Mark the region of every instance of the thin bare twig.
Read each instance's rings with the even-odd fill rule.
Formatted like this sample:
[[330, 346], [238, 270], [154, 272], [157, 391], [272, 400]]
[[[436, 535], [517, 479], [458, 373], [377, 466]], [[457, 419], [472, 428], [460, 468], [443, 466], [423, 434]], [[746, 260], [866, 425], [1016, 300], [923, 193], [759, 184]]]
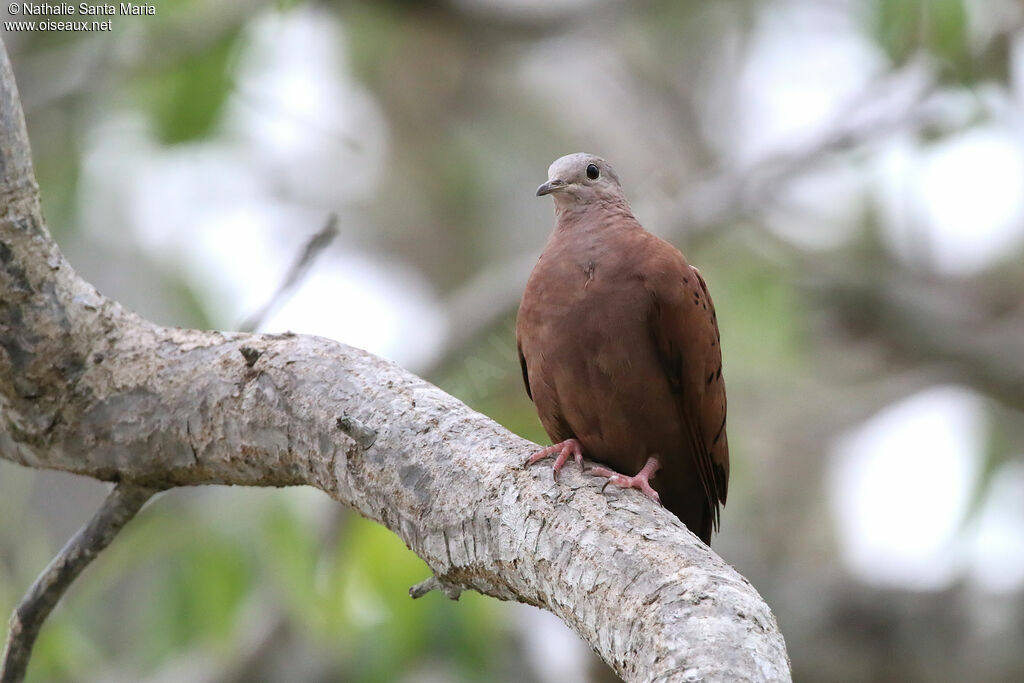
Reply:
[[337, 224], [338, 219], [336, 214], [331, 213], [322, 229], [312, 236], [299, 256], [288, 271], [284, 280], [275, 292], [262, 307], [243, 322], [239, 327], [239, 331], [248, 332], [255, 331], [265, 319], [269, 313], [287, 297], [306, 274], [319, 255], [331, 244], [338, 234]]
[[936, 90], [936, 77], [930, 65], [918, 60], [869, 84], [843, 107], [832, 122], [825, 126], [811, 139], [758, 160], [746, 168], [723, 169], [692, 185], [678, 197], [658, 222], [664, 225], [665, 236], [671, 239], [685, 236], [690, 239], [717, 226], [738, 221], [756, 214], [771, 204], [780, 188], [830, 156], [858, 149], [889, 134], [908, 127], [919, 127], [933, 116], [927, 100]]
[[0, 683], [16, 683], [23, 680], [35, 641], [44, 622], [74, 580], [116, 536], [128, 521], [132, 519], [157, 490], [123, 482], [116, 486], [90, 521], [75, 534], [35, 581], [19, 603], [11, 617], [9, 632], [0, 669]]

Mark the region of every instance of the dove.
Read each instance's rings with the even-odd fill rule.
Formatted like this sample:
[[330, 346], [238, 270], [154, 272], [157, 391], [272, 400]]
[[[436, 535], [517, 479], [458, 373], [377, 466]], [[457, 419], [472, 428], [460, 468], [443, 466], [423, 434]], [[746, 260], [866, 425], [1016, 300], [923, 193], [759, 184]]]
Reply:
[[584, 456], [598, 464], [586, 471], [619, 488], [634, 488], [666, 507], [707, 545], [719, 527], [720, 507], [726, 501], [729, 470], [725, 391], [717, 316], [704, 279], [677, 248], [643, 228], [633, 215], [614, 169], [604, 158], [578, 152], [556, 160], [535, 194], [554, 198], [555, 226], [526, 284], [516, 320], [517, 347], [526, 390], [553, 445], [530, 455], [527, 466], [554, 455], [554, 477], [571, 457], [582, 468]]

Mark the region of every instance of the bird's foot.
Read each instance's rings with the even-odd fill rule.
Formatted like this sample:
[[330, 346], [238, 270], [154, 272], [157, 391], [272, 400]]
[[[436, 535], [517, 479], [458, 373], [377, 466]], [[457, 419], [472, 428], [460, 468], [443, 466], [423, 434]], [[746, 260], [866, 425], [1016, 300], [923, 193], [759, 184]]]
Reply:
[[623, 488], [636, 488], [657, 503], [661, 503], [659, 494], [650, 485], [649, 480], [660, 468], [660, 464], [656, 457], [651, 456], [637, 475], [631, 477], [602, 466], [596, 466], [590, 469], [588, 473], [609, 478], [607, 483], [602, 487], [602, 491], [610, 484]]
[[573, 457], [582, 470], [583, 466], [583, 460], [582, 447], [579, 441], [573, 438], [564, 441], [545, 448], [531, 455], [526, 462], [527, 467], [550, 455], [557, 453], [553, 468], [553, 476], [557, 477], [558, 473], [571, 456]]

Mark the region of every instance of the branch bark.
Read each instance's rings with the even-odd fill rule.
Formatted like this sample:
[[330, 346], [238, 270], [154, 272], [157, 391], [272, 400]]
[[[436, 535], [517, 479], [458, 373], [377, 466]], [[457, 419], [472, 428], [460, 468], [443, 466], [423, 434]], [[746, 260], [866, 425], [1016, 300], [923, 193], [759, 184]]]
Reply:
[[366, 352], [324, 339], [298, 335], [258, 335], [161, 328], [124, 309], [75, 275], [49, 236], [41, 214], [22, 114], [5, 50], [0, 62], [0, 280], [0, 456], [29, 467], [57, 469], [152, 489], [214, 483], [259, 486], [311, 485], [397, 533], [429, 566], [448, 594], [471, 590], [548, 609], [574, 628], [625, 680], [788, 680], [790, 663], [773, 614], [750, 584], [687, 530], [675, 517], [634, 491], [601, 493], [598, 482], [569, 467], [555, 484], [547, 468], [522, 468], [522, 461], [535, 447], [423, 380]]

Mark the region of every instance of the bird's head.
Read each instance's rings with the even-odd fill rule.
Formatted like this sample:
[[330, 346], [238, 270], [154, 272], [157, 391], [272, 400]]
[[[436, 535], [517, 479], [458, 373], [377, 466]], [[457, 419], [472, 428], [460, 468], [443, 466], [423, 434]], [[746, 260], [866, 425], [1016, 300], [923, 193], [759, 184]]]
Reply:
[[591, 154], [575, 153], [558, 158], [548, 169], [548, 180], [539, 186], [536, 192], [537, 196], [552, 195], [557, 208], [569, 208], [579, 205], [585, 205], [607, 201], [625, 201], [617, 174], [606, 160]]

